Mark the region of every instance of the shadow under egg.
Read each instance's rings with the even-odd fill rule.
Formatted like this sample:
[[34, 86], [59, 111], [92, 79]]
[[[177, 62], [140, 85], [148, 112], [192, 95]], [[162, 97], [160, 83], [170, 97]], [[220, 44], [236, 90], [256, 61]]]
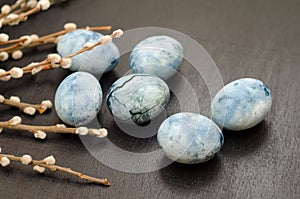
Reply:
[[256, 153], [263, 145], [269, 135], [270, 131], [267, 123], [265, 120], [253, 127], [246, 130], [240, 131], [235, 131], [223, 130], [224, 138], [225, 136], [225, 141], [224, 145], [222, 149], [222, 153], [225, 155], [229, 155], [234, 157], [237, 156], [237, 157], [244, 156], [248, 154]]
[[[186, 188], [191, 189], [197, 189], [207, 186], [217, 180], [217, 179], [220, 174], [221, 165], [221, 161], [217, 154], [213, 158], [206, 162], [197, 164], [182, 164], [175, 162], [160, 170], [159, 171], [160, 176], [164, 181], [169, 182], [165, 184], [171, 188], [177, 187], [176, 188], [177, 191], [182, 192], [186, 191]], [[183, 181], [185, 185], [179, 186], [177, 184], [182, 184]], [[162, 160], [163, 162], [167, 160]]]

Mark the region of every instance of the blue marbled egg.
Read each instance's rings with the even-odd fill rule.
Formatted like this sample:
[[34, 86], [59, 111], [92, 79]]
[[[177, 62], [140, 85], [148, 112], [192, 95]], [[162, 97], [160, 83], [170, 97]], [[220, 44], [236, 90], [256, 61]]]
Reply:
[[144, 124], [150, 121], [161, 113], [164, 109], [168, 102], [170, 97], [170, 93], [169, 89], [167, 85], [164, 81], [157, 77], [151, 75], [141, 74], [132, 74], [123, 77], [116, 81], [111, 87], [108, 92], [107, 97], [107, 103], [110, 110], [113, 116], [119, 120], [128, 123], [133, 122], [139, 125]]
[[226, 129], [235, 131], [248, 129], [256, 125], [262, 121], [270, 110], [271, 109], [272, 101], [271, 91], [269, 89], [262, 81], [256, 79], [250, 78], [245, 78], [236, 80], [228, 84], [221, 89], [214, 98], [212, 102], [211, 108], [212, 120], [220, 126]]
[[130, 67], [133, 73], [138, 73], [151, 74], [159, 77], [165, 80], [171, 77], [178, 69], [182, 62], [183, 56], [183, 48], [181, 44], [176, 40], [168, 36], [154, 36], [146, 39], [137, 44], [131, 53], [129, 61]]
[[88, 73], [84, 72], [77, 72], [70, 75], [63, 80], [59, 86], [56, 92], [55, 99], [55, 108], [58, 115], [61, 120], [67, 124], [74, 126], [77, 125], [84, 125], [89, 123], [96, 118], [101, 106], [103, 96], [101, 87], [97, 79], [92, 75]]
[[[72, 64], [69, 70], [76, 71], [83, 71], [88, 72], [94, 75], [99, 76], [106, 72], [111, 70], [115, 67], [118, 62], [119, 56], [120, 56], [119, 51], [115, 44], [111, 42], [110, 44], [106, 45], [100, 45], [94, 48], [93, 50], [87, 51], [72, 58]], [[57, 49], [58, 53], [62, 56], [66, 56], [78, 51], [82, 49], [87, 42], [92, 43], [96, 43], [103, 35], [99, 33], [93, 31], [83, 30], [75, 30], [66, 34], [61, 38], [57, 44]]]
[[169, 158], [180, 163], [189, 164], [194, 164], [203, 162], [207, 161], [213, 157], [222, 148], [224, 140], [223, 135], [221, 131], [217, 125], [211, 120], [206, 117], [199, 114], [193, 113], [189, 113], [185, 112], [183, 113], [178, 113], [167, 118], [161, 125], [158, 131], [157, 138], [159, 143], [166, 155]]

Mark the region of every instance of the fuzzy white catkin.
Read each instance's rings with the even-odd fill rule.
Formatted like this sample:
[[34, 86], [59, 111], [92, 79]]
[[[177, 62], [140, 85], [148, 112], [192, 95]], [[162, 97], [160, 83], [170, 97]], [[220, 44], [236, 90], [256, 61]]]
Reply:
[[21, 50], [17, 50], [12, 53], [12, 58], [16, 60], [21, 59], [23, 56], [23, 52]]
[[11, 77], [9, 74], [8, 76], [2, 77], [0, 79], [2, 81], [8, 81], [12, 78]]
[[45, 10], [49, 9], [49, 8], [51, 5], [49, 0], [40, 0], [38, 3], [38, 7], [39, 5], [40, 9], [44, 11]]
[[51, 67], [54, 68], [59, 68], [60, 66], [60, 64], [55, 63], [51, 63]]
[[56, 124], [56, 127], [61, 128], [67, 128], [66, 125], [62, 124]]
[[17, 116], [14, 116], [10, 121], [9, 119], [9, 124], [13, 126], [20, 124], [21, 124], [22, 120], [21, 117]]
[[30, 36], [26, 35], [25, 34], [24, 36], [20, 37], [20, 39], [25, 41], [20, 42], [20, 45], [24, 46], [28, 46], [31, 42], [32, 41]]
[[84, 47], [86, 48], [90, 48], [95, 44], [88, 42], [86, 43], [85, 43]]
[[9, 20], [17, 20], [19, 17], [19, 15], [12, 13], [8, 15], [7, 18]]
[[119, 29], [118, 29], [114, 31], [113, 34], [115, 38], [119, 38], [124, 34], [123, 30]]
[[17, 79], [22, 77], [23, 75], [23, 70], [21, 68], [17, 67], [13, 67], [10, 71], [10, 74], [12, 78]]
[[7, 52], [3, 51], [4, 52], [0, 52], [0, 61], [5, 61], [9, 58], [9, 54]]
[[0, 75], [1, 75], [7, 72], [3, 69], [0, 69]]
[[70, 58], [62, 58], [60, 62], [62, 68], [66, 69], [70, 68], [72, 63], [72, 59]]
[[100, 42], [104, 45], [108, 45], [112, 40], [112, 37], [108, 35], [106, 35], [100, 38]]
[[108, 134], [107, 130], [103, 128], [101, 129], [92, 129], [90, 130], [94, 136], [98, 137], [99, 138], [103, 138], [107, 136]]
[[5, 101], [5, 97], [2, 95], [0, 95], [0, 103], [3, 103]]
[[26, 4], [26, 6], [30, 8], [34, 8], [37, 4], [37, 0], [29, 0]]
[[20, 15], [12, 13], [10, 14], [6, 17], [7, 19], [8, 21], [9, 19], [9, 25], [15, 25], [19, 24], [20, 21], [19, 16]]
[[34, 75], [40, 72], [41, 70], [42, 72], [43, 66], [39, 66], [37, 67], [36, 67], [31, 70], [31, 74]]
[[4, 15], [6, 15], [11, 12], [11, 7], [8, 5], [6, 4], [2, 6], [1, 9], [1, 13]]
[[29, 115], [34, 115], [36, 113], [36, 109], [32, 107], [28, 107], [24, 108], [23, 112]]
[[22, 164], [27, 165], [31, 163], [32, 161], [32, 157], [29, 155], [23, 155], [20, 160]]
[[53, 105], [51, 101], [49, 100], [45, 100], [41, 102], [41, 105], [45, 108], [52, 108]]
[[0, 36], [0, 42], [7, 42], [9, 39], [9, 35], [5, 33], [1, 33]]
[[96, 137], [101, 138], [107, 137], [108, 133], [108, 131], [104, 128], [100, 129], [97, 131], [99, 132], [96, 136]]
[[61, 56], [59, 54], [53, 53], [54, 54], [49, 54], [48, 57], [47, 57], [50, 62], [55, 64], [60, 62], [61, 60]]
[[87, 135], [88, 133], [88, 128], [84, 127], [81, 127], [77, 128], [75, 133], [81, 135]]
[[19, 97], [15, 96], [11, 96], [10, 99], [12, 102], [16, 103], [20, 103], [21, 101]]
[[103, 137], [107, 137], [108, 133], [107, 129], [103, 128], [101, 130], [100, 128], [101, 135], [99, 136]]
[[39, 172], [40, 173], [44, 173], [45, 172], [45, 168], [37, 165], [36, 164], [33, 168], [33, 170]]
[[6, 157], [1, 157], [0, 164], [3, 166], [1, 167], [5, 167], [9, 165], [10, 164], [10, 160]]
[[44, 158], [43, 162], [44, 160], [45, 164], [50, 165], [54, 165], [56, 161], [54, 157], [53, 156], [49, 156], [45, 158]]
[[46, 136], [47, 136], [45, 132], [41, 131], [36, 131], [38, 132], [34, 133], [34, 137], [38, 139], [42, 139], [42, 140], [46, 138]]
[[[8, 81], [12, 78], [11, 77], [10, 75], [6, 75], [8, 76], [1, 77], [0, 80], [3, 81]], [[4, 74], [6, 71], [2, 69], [0, 69], [0, 74]]]
[[75, 30], [77, 27], [78, 26], [74, 23], [67, 23], [64, 25], [64, 29], [67, 30], [72, 31], [70, 30]]
[[30, 37], [32, 42], [36, 42], [39, 38], [40, 37], [36, 34], [31, 34]]

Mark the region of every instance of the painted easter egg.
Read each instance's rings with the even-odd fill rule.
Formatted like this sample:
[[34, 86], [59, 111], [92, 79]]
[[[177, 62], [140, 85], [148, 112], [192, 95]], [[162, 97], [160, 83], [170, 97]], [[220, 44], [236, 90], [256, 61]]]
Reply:
[[199, 114], [193, 113], [189, 113], [186, 112], [182, 113], [178, 113], [167, 118], [161, 125], [158, 131], [157, 138], [159, 143], [166, 155], [169, 158], [180, 163], [189, 164], [194, 164], [203, 162], [207, 161], [213, 157], [222, 148], [224, 140], [223, 135], [219, 127], [211, 120], [206, 117]]
[[183, 48], [181, 44], [176, 40], [168, 36], [154, 36], [145, 39], [135, 46], [130, 56], [129, 62], [131, 71], [134, 73], [152, 74], [153, 75], [161, 78], [165, 80], [171, 77], [178, 69], [182, 62], [183, 58]]
[[55, 99], [55, 109], [60, 119], [67, 124], [74, 126], [78, 126], [83, 125], [90, 123], [94, 119], [95, 119], [100, 109], [102, 101], [103, 96], [101, 87], [97, 79], [92, 75], [88, 73], [84, 72], [76, 72], [66, 77], [61, 83], [58, 88], [56, 92]]
[[261, 81], [256, 79], [250, 78], [245, 78], [236, 80], [228, 84], [221, 89], [214, 98], [211, 105], [211, 112], [213, 121], [219, 125], [220, 127], [224, 127], [226, 129], [235, 131], [244, 130], [252, 127], [264, 120], [268, 112], [270, 111], [272, 103], [272, 97], [270, 89]]
[[170, 97], [170, 93], [169, 89], [167, 85], [164, 81], [157, 77], [151, 75], [141, 74], [132, 74], [123, 77], [116, 81], [111, 87], [107, 95], [107, 104], [113, 116], [119, 120], [127, 123], [133, 122], [140, 125], [149, 122], [163, 111], [168, 102]]

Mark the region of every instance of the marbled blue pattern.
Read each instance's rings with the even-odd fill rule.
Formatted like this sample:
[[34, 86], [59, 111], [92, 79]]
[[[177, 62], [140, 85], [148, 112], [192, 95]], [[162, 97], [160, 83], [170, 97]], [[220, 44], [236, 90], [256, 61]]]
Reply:
[[[69, 70], [76, 71], [83, 71], [88, 72], [94, 75], [99, 76], [106, 72], [110, 71], [115, 67], [118, 62], [119, 56], [119, 51], [115, 44], [112, 42], [107, 45], [100, 45], [94, 48], [93, 50], [87, 51], [72, 58], [72, 64]], [[57, 45], [57, 49], [58, 53], [62, 56], [66, 56], [78, 51], [78, 50], [82, 49], [87, 42], [92, 43], [96, 43], [103, 35], [99, 33], [93, 31], [83, 30], [75, 30], [68, 33], [63, 36], [59, 41]]]
[[159, 77], [165, 80], [171, 77], [178, 69], [182, 62], [183, 56], [183, 48], [181, 44], [176, 40], [168, 36], [154, 36], [146, 39], [137, 44], [131, 53], [129, 61], [130, 67], [133, 73], [138, 73], [151, 74]]
[[100, 109], [102, 101], [103, 96], [101, 87], [97, 79], [92, 75], [88, 73], [84, 72], [77, 72], [70, 75], [63, 80], [59, 86], [56, 92], [55, 99], [55, 108], [58, 115], [61, 120], [67, 124], [74, 126], [78, 126], [83, 125], [90, 123], [94, 119], [95, 119]]
[[116, 81], [111, 87], [108, 92], [107, 97], [107, 103], [110, 110], [113, 116], [119, 120], [128, 123], [133, 122], [139, 125], [144, 124], [150, 121], [161, 113], [168, 102], [170, 97], [170, 93], [169, 89], [167, 85], [164, 81], [157, 77], [151, 75], [141, 74], [132, 74], [123, 77]]
[[271, 92], [267, 86], [261, 81], [256, 79], [250, 78], [245, 78], [236, 80], [228, 84], [222, 89], [217, 93], [212, 102], [211, 109], [212, 118], [219, 126], [229, 130], [235, 131], [248, 129], [258, 124], [264, 119], [271, 108], [272, 102], [272, 97]]
[[206, 117], [199, 114], [193, 113], [189, 113], [185, 112], [183, 113], [178, 113], [167, 118], [161, 125], [158, 131], [157, 138], [159, 143], [166, 155], [169, 158], [180, 163], [189, 164], [194, 164], [203, 162], [207, 161], [213, 157], [222, 148], [224, 140], [223, 135], [221, 131], [217, 125], [212, 121]]

